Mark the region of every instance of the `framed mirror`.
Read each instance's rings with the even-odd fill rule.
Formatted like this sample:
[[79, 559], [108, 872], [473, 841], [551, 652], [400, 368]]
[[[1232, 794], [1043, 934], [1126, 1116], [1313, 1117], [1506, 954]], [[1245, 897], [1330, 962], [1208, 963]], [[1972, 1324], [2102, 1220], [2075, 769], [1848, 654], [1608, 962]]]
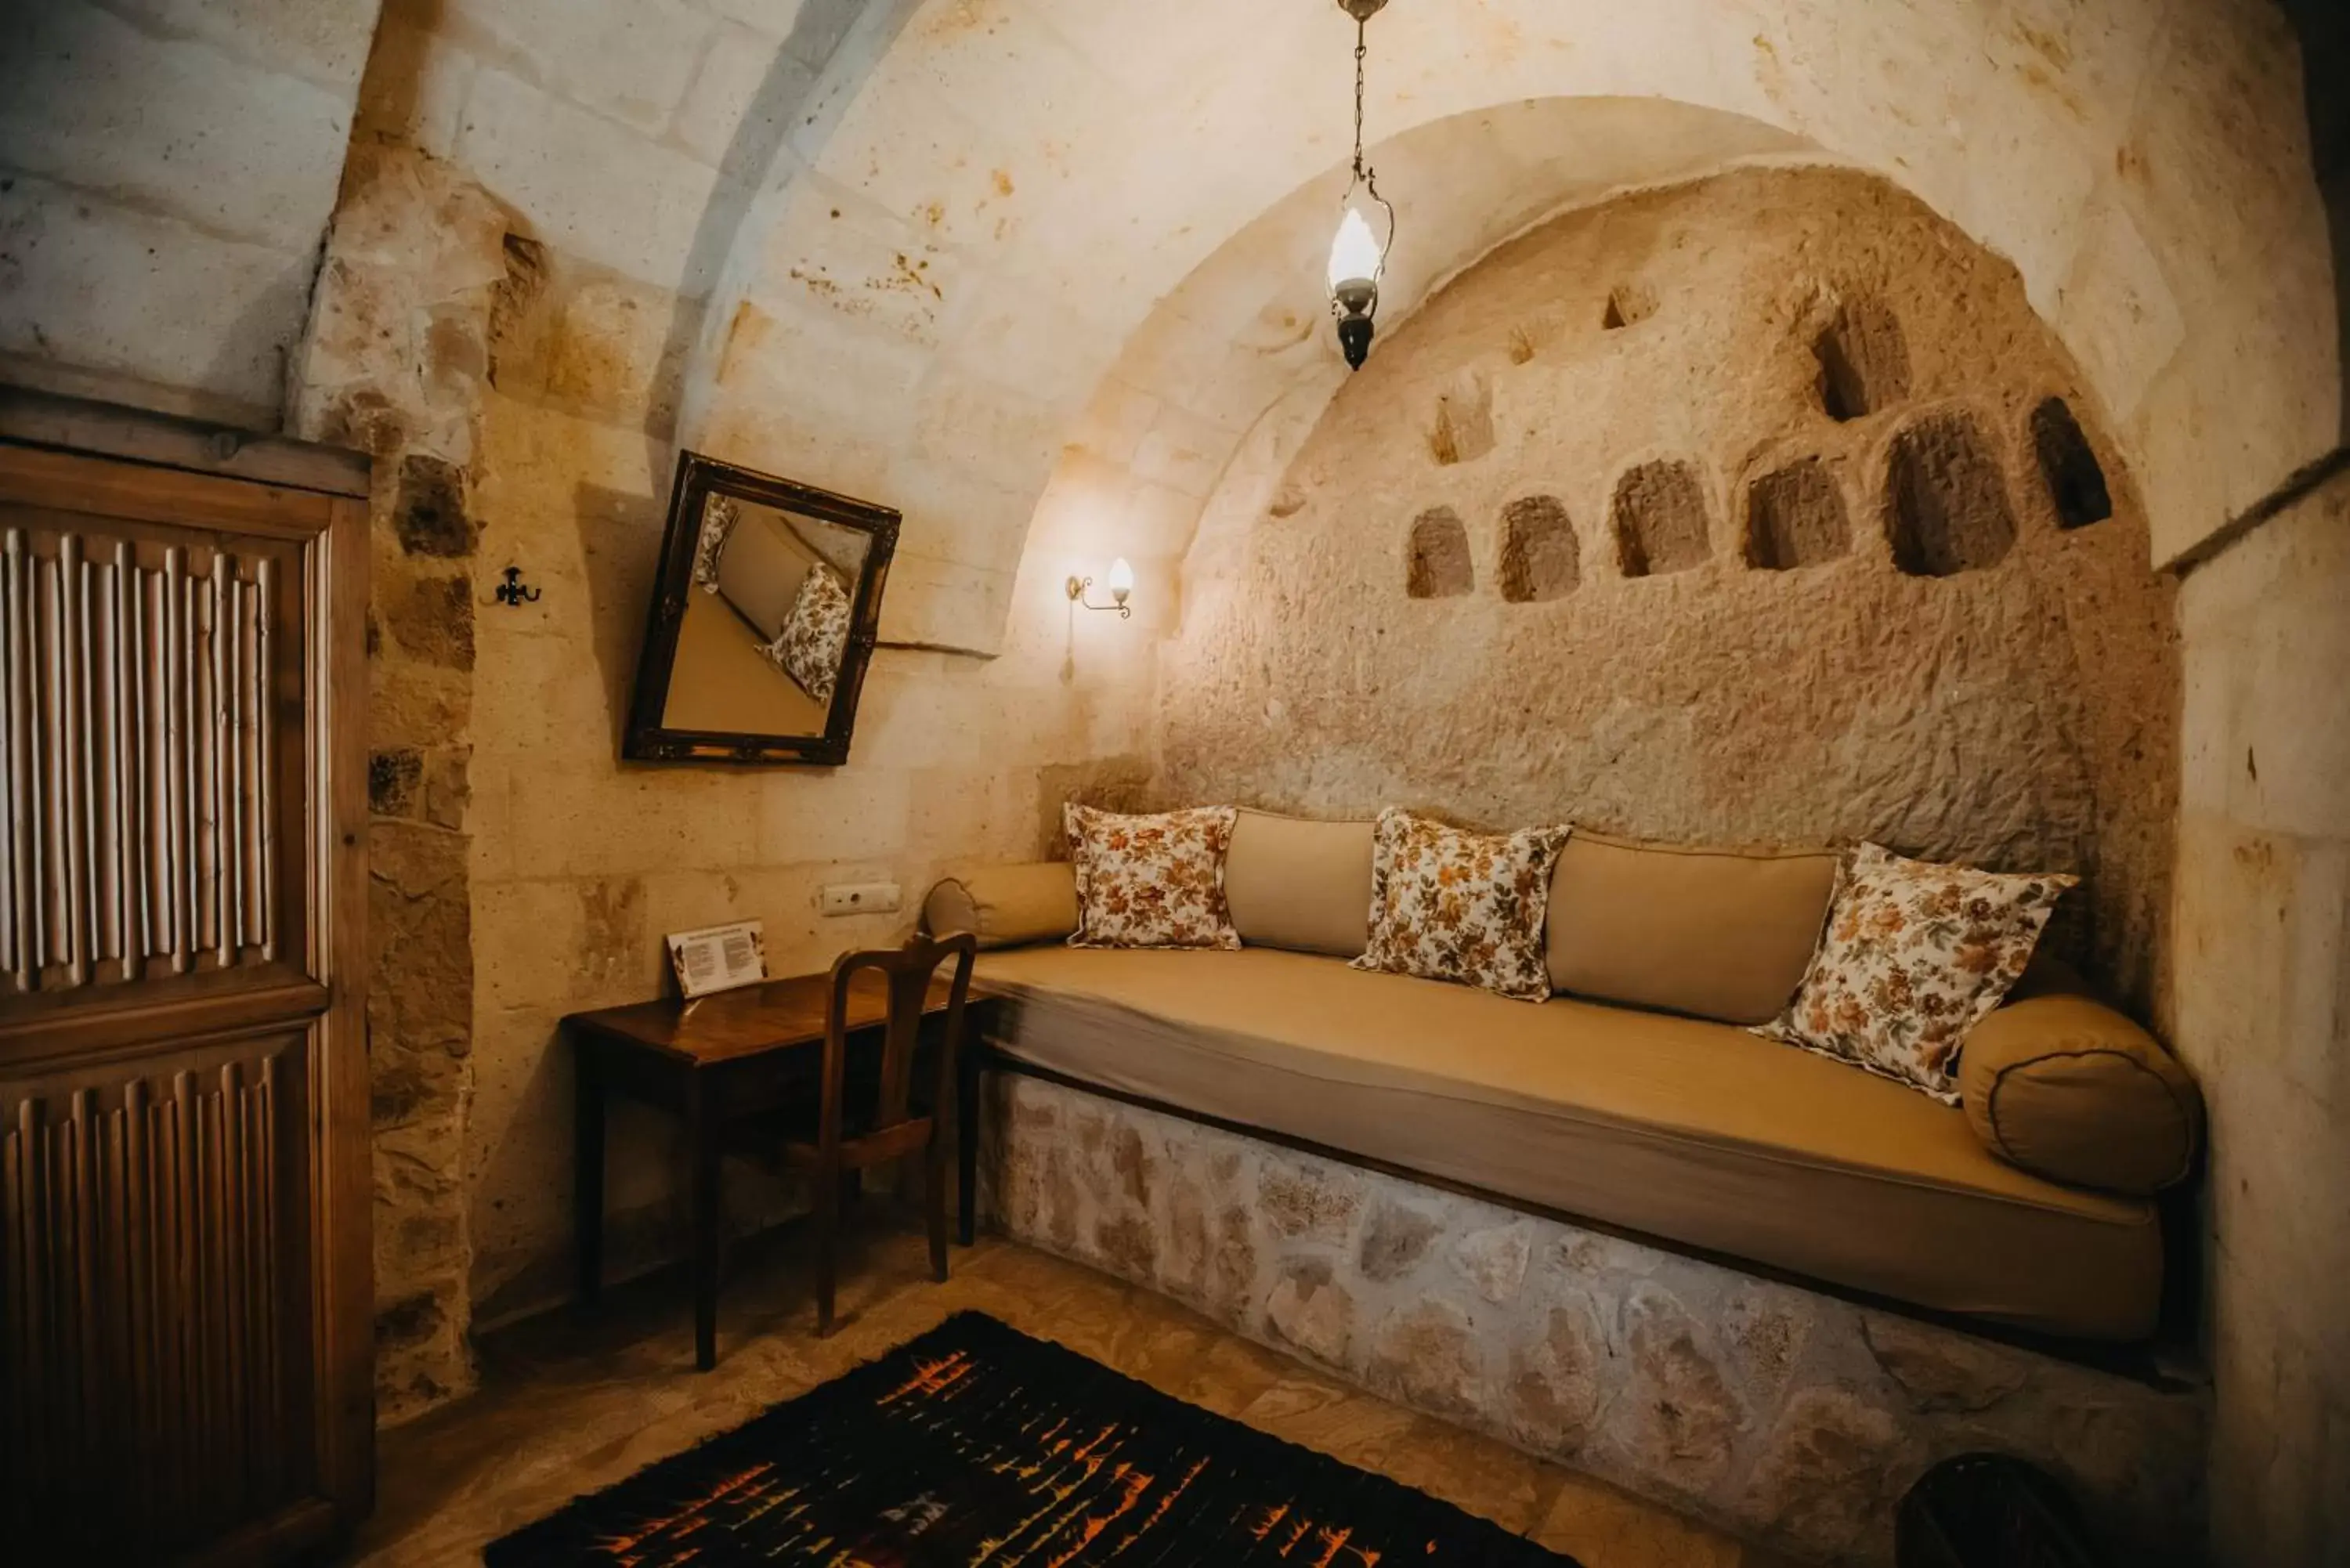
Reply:
[[846, 762], [859, 694], [875, 640], [879, 607], [900, 521], [898, 511], [687, 453], [681, 456], [622, 753], [631, 760], [838, 764]]

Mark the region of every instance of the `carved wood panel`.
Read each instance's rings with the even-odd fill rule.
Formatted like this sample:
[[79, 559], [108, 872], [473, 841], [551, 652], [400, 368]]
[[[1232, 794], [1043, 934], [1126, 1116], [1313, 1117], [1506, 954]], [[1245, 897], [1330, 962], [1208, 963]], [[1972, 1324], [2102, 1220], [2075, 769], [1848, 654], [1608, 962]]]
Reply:
[[[341, 493], [307, 488], [340, 461], [309, 452], [295, 486], [201, 472], [219, 441], [142, 415], [42, 415], [32, 436], [22, 395], [0, 392], [0, 1560], [265, 1565], [317, 1550], [363, 1513], [371, 1491], [370, 1309], [364, 983], [365, 468], [340, 462]], [[110, 444], [109, 456], [62, 450], [57, 436], [83, 428]]]
[[0, 1277], [10, 1292], [0, 1358], [12, 1460], [0, 1479], [0, 1539], [123, 1561], [151, 1561], [196, 1545], [300, 1499], [315, 1482], [308, 1403], [307, 1085], [310, 1030], [271, 1033], [182, 1054], [179, 1062], [0, 1086]]
[[190, 974], [266, 962], [287, 940], [300, 952], [299, 898], [286, 897], [286, 843], [299, 840], [299, 789], [287, 790], [286, 762], [300, 757], [302, 598], [299, 557], [283, 544], [192, 542], [16, 522], [0, 533], [0, 725], [5, 725], [8, 765], [0, 781], [10, 839], [0, 885], [0, 967], [18, 992], [136, 982], [151, 973]]

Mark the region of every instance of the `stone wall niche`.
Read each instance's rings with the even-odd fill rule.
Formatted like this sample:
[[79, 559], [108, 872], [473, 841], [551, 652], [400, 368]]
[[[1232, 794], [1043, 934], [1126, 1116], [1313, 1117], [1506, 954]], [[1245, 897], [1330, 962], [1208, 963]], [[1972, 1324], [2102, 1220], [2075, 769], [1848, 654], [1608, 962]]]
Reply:
[[[1226, 476], [1187, 563], [1183, 625], [1160, 653], [1154, 801], [1242, 800], [1300, 815], [1347, 817], [1407, 800], [1501, 827], [1575, 818], [1596, 830], [1689, 844], [1802, 844], [1873, 836], [1941, 859], [2085, 874], [2048, 944], [2150, 1018], [2174, 864], [2179, 688], [2170, 580], [2153, 572], [2140, 488], [2083, 402], [2079, 369], [2027, 298], [2012, 267], [1883, 181], [1848, 169], [1750, 169], [1579, 208], [1504, 244], [1400, 321], [1287, 455]], [[1821, 415], [1809, 349], [1837, 305], [1819, 296], [1820, 258], [1866, 257], [1871, 294], [1899, 320], [1917, 377], [1904, 405], [1840, 426]], [[2105, 461], [2113, 519], [2066, 534], [2055, 526], [2027, 452], [2034, 408], [2063, 393]], [[1930, 535], [1941, 566], [1972, 473], [1995, 525], [1991, 546], [1962, 556], [2001, 566], [1950, 583], [1893, 566], [1886, 453], [1903, 431], [1911, 571]], [[1436, 396], [1473, 372], [1493, 382], [1495, 446], [1472, 465], [1436, 470], [1426, 444]], [[1619, 333], [1598, 327], [1607, 288], [1636, 277], [1668, 306]], [[1442, 578], [1468, 597], [1423, 610], [1401, 594], [1434, 596]]]
[[1412, 523], [1408, 547], [1406, 592], [1412, 598], [1436, 598], [1465, 596], [1473, 590], [1474, 576], [1465, 525], [1451, 507], [1439, 506], [1421, 513]]
[[1462, 375], [1438, 395], [1436, 415], [1429, 439], [1431, 456], [1440, 467], [1476, 460], [1493, 449], [1495, 441], [1492, 410], [1492, 386], [1484, 377], [1472, 371]]
[[1964, 411], [1950, 410], [1927, 416], [1899, 432], [1891, 447], [1887, 482], [1886, 517], [1896, 563], [1901, 571], [1915, 576], [1944, 576], [1993, 566], [2005, 557], [2016, 540], [2016, 526], [2004, 476], [1976, 420]]
[[1621, 573], [1626, 578], [1670, 574], [1700, 565], [1710, 554], [1707, 510], [1701, 484], [1692, 465], [1677, 460], [1660, 460], [1638, 465], [1623, 473], [1614, 491], [1612, 519]]
[[2060, 397], [2048, 397], [2035, 408], [2031, 420], [2032, 438], [2041, 474], [2048, 488], [2060, 527], [2069, 530], [2103, 521], [2112, 516], [2112, 504], [2104, 472], [2067, 403]]
[[1906, 341], [1898, 317], [1883, 302], [1866, 295], [1845, 302], [1814, 340], [1814, 352], [1819, 363], [1819, 391], [1823, 410], [1840, 423], [1889, 409], [1908, 397], [1911, 370]]
[[1659, 303], [1653, 292], [1639, 284], [1627, 283], [1611, 289], [1603, 315], [1602, 327], [1607, 330], [1616, 330], [1644, 321], [1657, 311]]
[[1803, 459], [1762, 476], [1750, 486], [1744, 555], [1748, 565], [1758, 569], [1781, 570], [1822, 564], [1846, 556], [1850, 543], [1849, 518], [1841, 490], [1823, 462], [1814, 457]]
[[1553, 496], [1538, 494], [1513, 500], [1503, 509], [1499, 582], [1503, 597], [1512, 603], [1537, 602], [1560, 597], [1573, 591], [1579, 584], [1579, 545], [1564, 504]]

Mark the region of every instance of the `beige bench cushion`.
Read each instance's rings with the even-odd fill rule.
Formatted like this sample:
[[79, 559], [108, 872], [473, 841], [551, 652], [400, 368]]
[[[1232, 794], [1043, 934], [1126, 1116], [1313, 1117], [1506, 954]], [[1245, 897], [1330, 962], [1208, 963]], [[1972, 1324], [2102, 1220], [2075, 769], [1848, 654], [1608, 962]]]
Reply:
[[1078, 919], [1073, 866], [1065, 861], [993, 866], [941, 880], [926, 897], [922, 915], [922, 928], [934, 936], [966, 930], [977, 936], [982, 950], [1066, 939], [1075, 931]]
[[1579, 996], [1663, 1009], [1727, 1023], [1756, 1024], [1779, 1017], [1803, 978], [1826, 912], [1838, 857], [1830, 851], [1746, 851], [1646, 844], [1577, 830], [1562, 852], [1554, 872], [1547, 918], [1548, 966], [1553, 988]]
[[2054, 1179], [2124, 1193], [2148, 1195], [2184, 1179], [2191, 1168], [2202, 1128], [2200, 1097], [2189, 1074], [2143, 1028], [2090, 996], [2056, 992], [2017, 1000], [1991, 1013], [1966, 1036], [1959, 1064], [1959, 1084], [1966, 1116], [1983, 1142], [2011, 1163]]
[[1315, 822], [1243, 809], [1239, 813], [1225, 863], [1225, 891], [1232, 922], [1245, 943], [1353, 958], [1367, 947], [1372, 880], [1373, 823], [1367, 821]]
[[2154, 1327], [2162, 1246], [2153, 1204], [2064, 1188], [1994, 1159], [1959, 1111], [1898, 1085], [1723, 1025], [1558, 998], [1536, 1006], [1419, 979], [1354, 971], [1336, 960], [1259, 948], [1228, 952], [1105, 952], [1037, 948], [985, 954], [978, 976], [1014, 997], [995, 1028], [1011, 1054], [1089, 1084], [1289, 1136], [1600, 1222], [1904, 1302], [2073, 1335], [2135, 1340]]

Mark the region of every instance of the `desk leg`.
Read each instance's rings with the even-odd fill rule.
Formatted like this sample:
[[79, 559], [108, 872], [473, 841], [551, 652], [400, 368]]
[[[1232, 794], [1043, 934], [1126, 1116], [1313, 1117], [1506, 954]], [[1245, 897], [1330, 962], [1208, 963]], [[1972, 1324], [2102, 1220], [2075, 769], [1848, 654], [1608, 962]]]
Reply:
[[957, 1061], [957, 1110], [958, 1240], [961, 1246], [969, 1247], [975, 1242], [978, 1150], [983, 1050], [974, 1043], [964, 1049]]
[[575, 1048], [575, 1231], [579, 1300], [592, 1305], [599, 1296], [602, 1256], [605, 1165], [605, 1108], [604, 1090], [591, 1048]]
[[706, 1106], [699, 1075], [689, 1087], [688, 1130], [691, 1172], [694, 1247], [693, 1258], [696, 1363], [698, 1371], [710, 1371], [715, 1364], [716, 1317], [722, 1261], [720, 1225], [720, 1153], [715, 1117]]

